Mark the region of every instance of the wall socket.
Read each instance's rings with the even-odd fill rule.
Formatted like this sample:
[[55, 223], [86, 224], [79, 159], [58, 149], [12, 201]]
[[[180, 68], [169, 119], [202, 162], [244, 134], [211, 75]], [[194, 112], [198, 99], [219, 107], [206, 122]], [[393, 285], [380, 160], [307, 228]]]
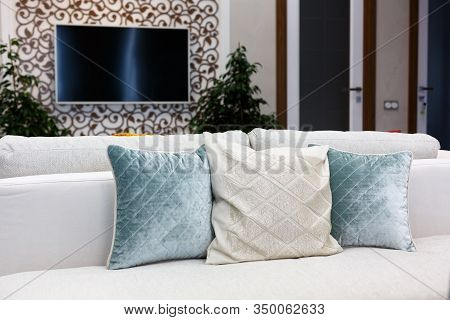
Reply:
[[399, 101], [393, 100], [388, 100], [384, 101], [384, 109], [387, 110], [398, 110], [399, 108]]

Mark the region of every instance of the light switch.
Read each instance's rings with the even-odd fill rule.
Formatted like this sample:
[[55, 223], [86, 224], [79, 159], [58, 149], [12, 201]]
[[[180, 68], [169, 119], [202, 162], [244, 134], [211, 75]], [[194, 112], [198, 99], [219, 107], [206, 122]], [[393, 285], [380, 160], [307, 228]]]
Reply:
[[395, 100], [388, 100], [384, 101], [384, 109], [387, 110], [398, 110], [399, 108], [399, 101]]

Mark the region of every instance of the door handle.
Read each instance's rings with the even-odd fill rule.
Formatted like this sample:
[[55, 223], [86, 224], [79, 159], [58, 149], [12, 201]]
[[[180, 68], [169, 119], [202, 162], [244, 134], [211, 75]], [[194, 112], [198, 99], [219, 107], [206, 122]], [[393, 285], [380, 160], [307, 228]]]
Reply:
[[422, 91], [431, 91], [435, 89], [433, 87], [421, 86], [418, 88]]
[[360, 92], [362, 91], [362, 87], [352, 87], [347, 89], [349, 90], [347, 91], [351, 91]]

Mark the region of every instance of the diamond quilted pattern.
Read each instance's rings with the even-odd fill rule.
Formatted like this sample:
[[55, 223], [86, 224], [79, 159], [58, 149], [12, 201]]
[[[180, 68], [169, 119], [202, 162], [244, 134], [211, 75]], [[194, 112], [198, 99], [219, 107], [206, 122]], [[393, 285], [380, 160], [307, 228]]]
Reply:
[[216, 237], [208, 249], [207, 264], [222, 264], [249, 261], [289, 258], [317, 255], [328, 255], [340, 252], [342, 249], [330, 235], [331, 227], [330, 217], [331, 207], [331, 198], [327, 154], [328, 147], [314, 147], [297, 152], [293, 149], [284, 148], [259, 151], [233, 144], [207, 142], [206, 146], [212, 172], [211, 177], [215, 199], [212, 218]]
[[330, 181], [333, 201], [332, 214], [332, 234], [342, 246], [373, 246], [414, 251], [415, 249], [411, 236], [408, 220], [407, 203], [407, 188], [412, 157], [410, 152], [405, 152], [383, 155], [361, 155], [330, 149], [328, 153], [331, 174]]
[[259, 224], [263, 226], [264, 227], [269, 228], [274, 225], [281, 220], [285, 218], [285, 214], [272, 205], [267, 203], [266, 203], [261, 206], [259, 206], [257, 210], [249, 211], [248, 216], [254, 220], [257, 220]]
[[117, 208], [114, 241], [109, 263], [109, 269], [120, 269], [163, 260], [191, 258], [200, 258], [206, 256], [206, 250], [213, 237], [211, 223], [212, 197], [210, 179], [209, 166], [204, 147], [200, 148], [194, 153], [174, 153], [152, 152], [127, 149], [119, 146], [109, 146], [108, 152], [116, 181], [117, 195]]

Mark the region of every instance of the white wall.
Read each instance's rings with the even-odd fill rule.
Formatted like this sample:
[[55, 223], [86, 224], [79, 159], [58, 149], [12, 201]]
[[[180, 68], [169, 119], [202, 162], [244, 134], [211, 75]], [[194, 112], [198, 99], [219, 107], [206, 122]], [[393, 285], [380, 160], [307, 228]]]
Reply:
[[2, 26], [2, 14], [3, 10], [1, 2], [0, 4], [0, 40], [4, 40], [2, 38], [2, 32], [3, 34], [2, 29], [3, 31]]
[[[376, 106], [376, 129], [382, 131], [393, 129], [400, 129], [405, 132], [407, 131], [408, 87], [408, 57], [409, 35], [406, 31], [409, 25], [409, 0], [378, 0], [377, 23], [377, 46], [384, 46], [377, 51]], [[288, 112], [288, 127], [297, 129], [299, 116], [298, 103], [298, 64], [299, 51], [298, 44], [298, 4], [298, 0], [288, 0], [288, 106], [292, 106]], [[351, 35], [352, 47], [351, 51], [350, 64], [352, 66], [350, 80], [350, 87], [362, 86], [362, 59], [362, 0], [352, 0], [351, 19], [353, 28]], [[350, 130], [362, 130], [362, 103], [356, 100], [356, 93], [350, 93]], [[398, 100], [400, 104], [400, 111], [384, 111], [383, 100]], [[403, 31], [402, 35], [398, 36]]]
[[[7, 40], [9, 35], [14, 37], [17, 30], [21, 37], [34, 39], [28, 39], [27, 43], [29, 50], [22, 50], [22, 57], [30, 68], [34, 74], [40, 78], [39, 91], [36, 87], [34, 93], [46, 108], [56, 117], [61, 120], [62, 126], [71, 130], [74, 135], [86, 134], [93, 135], [114, 133], [118, 130], [129, 130], [133, 132], [152, 132], [171, 133], [186, 132], [188, 122], [193, 113], [187, 104], [175, 107], [162, 107], [153, 104], [143, 105], [106, 105], [102, 108], [92, 105], [85, 105], [80, 108], [69, 105], [63, 105], [55, 104], [53, 99], [54, 83], [54, 77], [52, 72], [46, 72], [49, 66], [53, 65], [52, 49], [48, 38], [41, 36], [57, 21], [61, 23], [82, 23], [113, 24], [118, 25], [129, 24], [122, 14], [111, 22], [107, 13], [116, 12], [134, 12], [133, 17], [140, 7], [134, 6], [130, 7], [118, 6], [106, 0], [103, 1], [104, 5], [99, 7], [84, 6], [80, 9], [73, 7], [70, 0], [47, 2], [52, 8], [48, 9], [50, 13], [40, 17], [39, 10], [45, 10], [43, 1], [34, 1], [32, 5], [28, 3], [22, 3], [21, 14], [16, 15], [18, 0], [1, 0], [0, 5], [0, 35], [2, 40]], [[192, 30], [198, 33], [200, 45], [205, 49], [200, 54], [202, 62], [192, 61], [197, 68], [192, 78], [195, 83], [194, 95], [217, 75], [209, 71], [207, 66], [217, 57], [219, 66], [223, 65], [223, 56], [228, 54], [230, 42], [229, 33], [230, 28], [229, 5], [230, 0], [220, 0], [216, 2], [199, 0], [191, 3], [185, 2], [181, 7], [184, 12], [192, 12], [188, 7], [192, 8], [195, 15], [195, 21], [191, 21]], [[161, 11], [161, 7], [157, 5], [154, 9], [158, 17], [156, 23], [175, 23], [171, 14]], [[204, 39], [209, 35], [199, 32], [206, 24], [211, 42]], [[39, 41], [39, 48], [35, 50], [29, 45]], [[144, 11], [152, 10], [152, 6], [146, 7], [139, 1]], [[92, 9], [96, 12], [95, 19], [88, 15]], [[186, 23], [190, 20], [182, 17], [182, 23]], [[79, 16], [75, 19], [72, 14], [76, 11]], [[177, 11], [176, 7], [170, 7], [171, 12]], [[36, 24], [38, 20], [42, 23], [38, 28]], [[93, 109], [98, 116], [92, 117]], [[153, 6], [158, 1], [152, 1]], [[58, 14], [54, 13], [57, 7]], [[133, 23], [139, 24], [137, 20]], [[31, 33], [30, 38], [27, 33]]]
[[[377, 51], [376, 106], [376, 130], [383, 131], [393, 129], [398, 129], [407, 132], [408, 90], [408, 64], [409, 36], [408, 32], [403, 32], [409, 27], [409, 0], [378, 0], [377, 9], [377, 46], [384, 46]], [[235, 48], [239, 42], [247, 46], [250, 60], [262, 63], [264, 67], [255, 78], [255, 82], [261, 87], [264, 98], [268, 101], [269, 105], [264, 112], [275, 112], [276, 106], [276, 0], [231, 0], [230, 15], [230, 35], [231, 49]], [[298, 108], [295, 108], [295, 102], [296, 97], [294, 93], [290, 94], [288, 89], [288, 106], [294, 105], [290, 110], [291, 116], [290, 127], [296, 127], [298, 115]], [[384, 110], [383, 100], [398, 100], [401, 108], [397, 111], [390, 111]], [[293, 8], [298, 8], [297, 0], [288, 0], [288, 4]], [[289, 17], [292, 12], [288, 11], [288, 27], [295, 27], [295, 21], [289, 21]], [[287, 51], [297, 52], [298, 48], [294, 46]], [[299, 76], [291, 73], [292, 80]], [[403, 35], [398, 36], [402, 31]], [[294, 80], [287, 83], [294, 83]]]
[[[239, 43], [245, 45], [249, 52], [249, 58], [251, 62], [259, 62], [264, 66], [255, 77], [255, 83], [262, 89], [262, 97], [269, 103], [262, 111], [266, 113], [271, 113], [276, 111], [276, 6], [276, 0], [220, 0], [221, 9], [219, 15], [221, 20], [219, 24], [221, 37], [220, 49], [221, 53], [219, 64], [222, 72], [224, 63], [224, 54], [236, 48]], [[0, 2], [0, 39], [6, 40], [9, 33], [14, 36], [16, 25], [14, 0], [4, 0]]]
[[0, 3], [0, 40], [7, 41], [9, 36], [14, 37], [15, 33], [15, 30], [17, 26], [15, 19], [16, 10], [14, 5], [16, 1], [12, 0], [2, 0]]
[[248, 51], [248, 57], [251, 62], [257, 62], [262, 63], [263, 67], [254, 78], [255, 83], [259, 86], [262, 91], [262, 97], [269, 103], [263, 110], [264, 113], [274, 113], [276, 110], [276, 0], [231, 0], [230, 15], [230, 32], [231, 50], [235, 49], [239, 43], [246, 46]]
[[[376, 57], [377, 61], [376, 70], [376, 131], [384, 131], [394, 129], [399, 129], [403, 132], [407, 132], [408, 128], [408, 81], [409, 33], [405, 32], [409, 26], [409, 0], [378, 0], [377, 5], [377, 47], [381, 47], [377, 52]], [[395, 111], [391, 110], [384, 110], [383, 102], [386, 100], [398, 100], [400, 105], [399, 110]]]

